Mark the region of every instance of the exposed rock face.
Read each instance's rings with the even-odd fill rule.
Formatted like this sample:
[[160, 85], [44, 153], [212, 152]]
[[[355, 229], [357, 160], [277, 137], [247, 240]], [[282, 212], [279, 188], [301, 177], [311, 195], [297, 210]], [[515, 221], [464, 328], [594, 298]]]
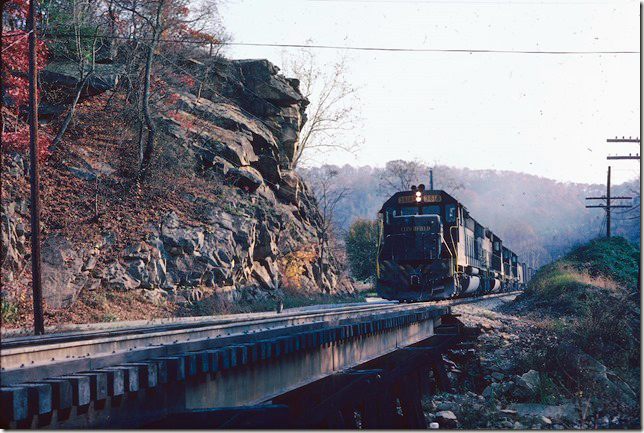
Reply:
[[1, 242], [0, 259], [2, 265], [3, 281], [11, 280], [17, 276], [24, 264], [25, 246], [26, 242], [24, 226], [17, 223], [16, 208], [16, 202], [2, 203], [0, 219], [0, 238]]
[[[71, 92], [75, 91], [81, 81], [80, 74], [77, 64], [73, 62], [66, 62], [56, 61], [48, 64], [40, 73], [40, 79], [47, 84], [55, 87], [65, 89]], [[114, 65], [97, 63], [94, 68], [94, 72], [87, 82], [87, 93], [91, 95], [96, 94], [113, 89], [117, 86], [121, 72], [120, 66]]]
[[81, 272], [84, 262], [81, 253], [77, 252], [74, 246], [64, 238], [59, 236], [51, 236], [46, 238], [42, 245], [42, 275], [43, 297], [46, 304], [54, 308], [60, 308], [70, 304], [88, 279]]
[[221, 59], [214, 59], [212, 67], [214, 78], [215, 92], [209, 90], [201, 94], [212, 100], [219, 102], [232, 99], [251, 118], [258, 118], [270, 130], [271, 134], [278, 143], [279, 163], [280, 168], [289, 168], [297, 149], [298, 143], [299, 131], [306, 120], [305, 109], [309, 102], [300, 93], [298, 80], [284, 78], [278, 74], [279, 69], [266, 60], [242, 60], [228, 61]]
[[[256, 300], [268, 297], [279, 299], [281, 287], [295, 282], [284, 278], [285, 266], [296, 270], [298, 284], [302, 290], [331, 293], [342, 286], [338, 265], [332, 257], [322, 263], [311, 253], [316, 245], [321, 218], [314, 199], [306, 186], [290, 168], [297, 149], [299, 132], [306, 118], [304, 110], [308, 102], [299, 92], [297, 80], [290, 80], [278, 75], [278, 69], [266, 60], [247, 60], [229, 61], [218, 59], [211, 65], [201, 65], [216, 77], [214, 86], [202, 92], [200, 99], [190, 93], [180, 93], [176, 110], [157, 119], [163, 145], [187, 148], [188, 166], [194, 167], [194, 176], [202, 176], [223, 192], [223, 196], [207, 196], [194, 199], [192, 205], [200, 216], [200, 223], [185, 224], [180, 214], [168, 211], [159, 221], [150, 221], [150, 229], [145, 239], [127, 245], [116, 260], [106, 260], [99, 249], [93, 252], [82, 251], [60, 236], [51, 235], [44, 240], [43, 253], [46, 303], [52, 307], [66, 307], [83, 287], [91, 291], [99, 286], [116, 290], [146, 289], [145, 296], [152, 300], [173, 299], [175, 294], [191, 287], [206, 286], [232, 299]], [[2, 216], [3, 268], [15, 273], [26, 260], [9, 204]], [[77, 160], [66, 168], [75, 177], [92, 183], [98, 175], [108, 176], [115, 171], [105, 163], [100, 168], [79, 150]], [[49, 84], [71, 89], [78, 84], [77, 74], [69, 66], [53, 64], [42, 73]], [[100, 68], [90, 86], [97, 92], [114, 87], [118, 79], [118, 65], [96, 65]], [[159, 289], [167, 290], [168, 296], [161, 295]]]

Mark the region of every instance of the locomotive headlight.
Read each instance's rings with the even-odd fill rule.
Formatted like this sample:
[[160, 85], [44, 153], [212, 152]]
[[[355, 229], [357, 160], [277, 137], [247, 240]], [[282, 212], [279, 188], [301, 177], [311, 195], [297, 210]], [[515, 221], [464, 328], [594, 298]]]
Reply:
[[415, 198], [416, 202], [421, 202], [422, 198], [421, 197], [422, 193], [419, 191], [418, 190], [415, 194], [416, 196]]

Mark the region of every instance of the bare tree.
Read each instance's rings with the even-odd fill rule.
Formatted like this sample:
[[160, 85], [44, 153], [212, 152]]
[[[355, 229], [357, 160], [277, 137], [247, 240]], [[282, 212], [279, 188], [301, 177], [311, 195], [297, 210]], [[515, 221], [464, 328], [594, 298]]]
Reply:
[[425, 164], [417, 160], [413, 161], [395, 160], [386, 163], [384, 170], [379, 174], [379, 191], [384, 196], [388, 196], [400, 191], [409, 190], [412, 184], [417, 184], [420, 179], [428, 179], [428, 169]]
[[334, 218], [336, 208], [341, 201], [349, 194], [351, 188], [341, 185], [337, 180], [338, 171], [334, 166], [325, 165], [317, 172], [316, 176], [309, 179], [313, 194], [316, 199], [318, 208], [320, 213], [320, 222], [317, 228], [318, 246], [318, 263], [320, 270], [323, 270], [324, 262], [331, 253], [332, 249], [331, 245], [334, 233], [338, 226]]
[[[216, 0], [208, 0], [200, 2], [197, 7], [189, 8], [190, 4], [189, 0], [114, 0], [114, 4], [123, 12], [130, 15], [133, 40], [145, 47], [145, 61], [143, 69], [143, 86], [140, 99], [140, 109], [147, 133], [144, 146], [143, 141], [143, 128], [140, 129], [139, 146], [139, 178], [144, 178], [148, 170], [152, 157], [157, 129], [151, 107], [150, 101], [152, 82], [152, 72], [155, 56], [166, 47], [162, 40], [162, 35], [167, 38], [194, 39], [203, 42], [208, 41], [211, 45], [218, 42], [215, 37], [207, 38], [212, 22], [220, 22], [216, 19], [217, 11]], [[166, 46], [178, 46], [170, 43]]]
[[417, 159], [412, 161], [395, 160], [387, 162], [384, 169], [380, 172], [379, 179], [379, 192], [384, 196], [388, 196], [399, 191], [409, 190], [411, 185], [423, 183], [429, 189], [430, 170], [433, 170], [433, 186], [435, 190], [444, 190], [453, 196], [457, 190], [465, 189], [463, 183], [455, 178], [451, 172], [449, 167], [440, 165], [436, 161], [432, 168], [425, 163]]
[[464, 184], [454, 176], [453, 170], [444, 165], [439, 165], [438, 161], [434, 161], [434, 164], [431, 168], [433, 175], [433, 187], [437, 190], [443, 190], [457, 198], [457, 191], [462, 190], [465, 188]]
[[293, 167], [308, 160], [315, 154], [335, 150], [355, 152], [359, 146], [360, 139], [347, 141], [347, 133], [354, 130], [361, 120], [358, 114], [358, 89], [347, 80], [349, 58], [346, 53], [341, 53], [336, 60], [322, 65], [314, 52], [306, 47], [298, 56], [290, 56], [284, 52], [282, 64], [285, 75], [296, 77], [300, 83], [300, 91], [310, 102], [307, 111], [307, 119], [301, 131], [298, 146], [295, 151], [292, 163]]

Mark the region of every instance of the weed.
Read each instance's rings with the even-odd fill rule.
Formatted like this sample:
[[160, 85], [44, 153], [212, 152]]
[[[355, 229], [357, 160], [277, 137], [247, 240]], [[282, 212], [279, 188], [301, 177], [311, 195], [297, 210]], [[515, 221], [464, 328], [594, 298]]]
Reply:
[[542, 372], [539, 376], [540, 376], [539, 384], [536, 395], [536, 399], [538, 403], [552, 405], [557, 404], [560, 396], [560, 392], [557, 387], [547, 373]]
[[115, 315], [111, 313], [106, 313], [101, 319], [100, 321], [103, 322], [114, 322], [119, 320], [119, 318]]
[[3, 298], [0, 302], [0, 318], [1, 318], [0, 322], [6, 324], [12, 324], [17, 322], [19, 318], [19, 313], [18, 306]]

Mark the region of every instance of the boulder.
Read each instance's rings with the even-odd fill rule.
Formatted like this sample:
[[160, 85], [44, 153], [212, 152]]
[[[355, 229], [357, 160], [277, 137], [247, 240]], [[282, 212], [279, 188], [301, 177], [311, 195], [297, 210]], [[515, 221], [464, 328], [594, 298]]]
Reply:
[[225, 176], [228, 172], [233, 166], [230, 162], [216, 155], [210, 162], [211, 165], [214, 172], [221, 176]]
[[124, 249], [122, 255], [125, 260], [141, 260], [146, 263], [150, 260], [150, 254], [149, 247], [144, 242], [139, 242], [134, 244], [130, 245]]
[[[161, 239], [166, 249], [173, 255], [180, 255], [184, 253], [190, 255], [200, 248], [204, 240], [204, 235], [203, 230], [185, 226], [182, 226], [174, 212], [171, 212], [162, 219], [161, 228]], [[173, 246], [175, 249], [172, 253]]]
[[453, 428], [457, 426], [457, 418], [453, 412], [448, 410], [449, 411], [440, 411], [435, 414], [434, 421], [439, 423], [440, 428]]
[[511, 395], [516, 401], [525, 402], [531, 400], [535, 395], [537, 390], [538, 382], [538, 374], [532, 370], [536, 375], [536, 382], [534, 378], [534, 375], [526, 373], [524, 376], [515, 376], [513, 380], [514, 384], [509, 390]]
[[[71, 93], [80, 85], [81, 81], [80, 74], [77, 64], [74, 62], [55, 61], [47, 64], [44, 69], [40, 72], [39, 77], [43, 84], [65, 90]], [[96, 64], [94, 72], [87, 82], [86, 94], [95, 95], [115, 88], [123, 71], [119, 65], [103, 64]]]
[[254, 262], [252, 268], [252, 275], [262, 287], [266, 289], [271, 290], [276, 288], [275, 282], [275, 278], [269, 273], [267, 269], [258, 262]]
[[156, 289], [150, 290], [142, 289], [142, 295], [145, 299], [154, 304], [159, 304], [165, 301], [169, 294], [164, 290], [160, 289]]
[[81, 270], [84, 271], [90, 271], [94, 269], [96, 265], [98, 260], [96, 256], [97, 255], [91, 255], [86, 258], [86, 259], [83, 264]]
[[257, 244], [254, 251], [254, 260], [260, 260], [264, 259], [268, 257], [274, 257], [278, 253], [278, 249], [276, 241], [276, 236], [274, 232], [265, 224], [260, 227], [257, 238]]
[[485, 398], [488, 399], [496, 397], [499, 393], [500, 385], [497, 383], [492, 383], [486, 387], [483, 391], [481, 395]]
[[96, 174], [91, 168], [83, 167], [68, 166], [67, 168], [70, 173], [74, 176], [80, 179], [88, 181], [92, 181], [96, 180]]
[[45, 239], [42, 245], [41, 255], [42, 259], [42, 275], [43, 297], [45, 302], [49, 307], [56, 308], [63, 308], [69, 306], [83, 286], [87, 278], [80, 279], [80, 274], [84, 261], [82, 256], [67, 239], [61, 236], [50, 236]]
[[282, 182], [280, 183], [280, 187], [276, 192], [277, 197], [289, 203], [294, 204], [298, 204], [299, 182], [299, 178], [294, 172], [290, 171], [284, 171], [282, 174]]
[[537, 392], [540, 386], [540, 377], [538, 372], [534, 370], [531, 370], [521, 376], [521, 378], [528, 387], [535, 393]]
[[125, 267], [118, 262], [115, 262], [106, 269], [103, 274], [103, 279], [104, 285], [108, 288], [124, 291], [128, 291], [139, 287], [140, 281], [135, 279], [126, 271]]
[[299, 103], [303, 98], [298, 88], [293, 87], [295, 83], [278, 76], [279, 69], [267, 60], [263, 59], [252, 59], [250, 60], [237, 60], [233, 61], [234, 65], [240, 68], [244, 79], [244, 85], [256, 95], [272, 103], [286, 107]]
[[260, 173], [252, 167], [240, 167], [238, 168], [234, 167], [229, 169], [225, 177], [230, 180], [234, 185], [239, 187], [250, 193], [255, 192], [263, 183], [263, 179]]

